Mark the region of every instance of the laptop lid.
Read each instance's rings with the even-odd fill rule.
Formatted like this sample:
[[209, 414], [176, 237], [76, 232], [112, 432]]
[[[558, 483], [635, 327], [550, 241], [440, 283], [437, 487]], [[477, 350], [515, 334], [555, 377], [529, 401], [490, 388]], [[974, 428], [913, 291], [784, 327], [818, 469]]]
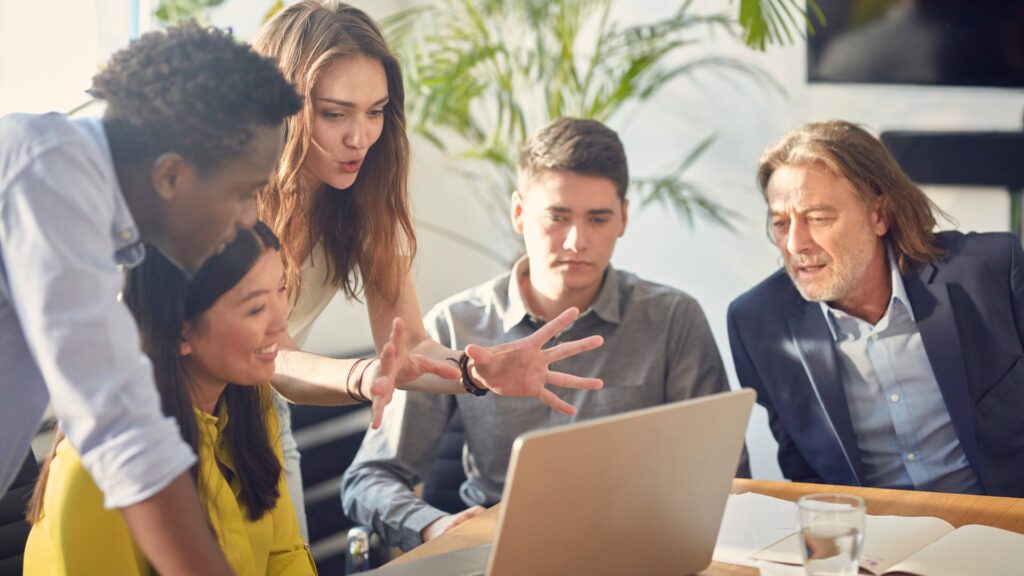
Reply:
[[514, 444], [493, 545], [477, 546], [375, 570], [367, 574], [392, 576], [424, 574], [458, 576], [486, 574], [490, 576], [642, 575], [679, 575], [699, 572], [710, 564], [725, 505], [739, 461], [755, 392], [744, 389], [523, 434]]
[[697, 572], [709, 566], [725, 505], [739, 461], [755, 392], [744, 389], [524, 434], [514, 444], [493, 546], [487, 569], [488, 576], [560, 576], [576, 574], [592, 576], [634, 574], [678, 576]]

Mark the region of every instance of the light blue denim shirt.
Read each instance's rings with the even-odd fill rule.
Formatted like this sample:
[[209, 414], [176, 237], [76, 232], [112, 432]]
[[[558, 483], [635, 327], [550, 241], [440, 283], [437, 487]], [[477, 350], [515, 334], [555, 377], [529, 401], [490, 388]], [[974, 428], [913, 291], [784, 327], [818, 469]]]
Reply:
[[33, 115], [16, 114], [0, 118], [0, 428], [0, 493], [5, 491], [27, 453], [49, 398], [62, 427], [105, 497], [106, 507], [125, 507], [151, 497], [193, 464], [196, 458], [180, 436], [175, 420], [163, 416], [149, 360], [142, 352], [136, 326], [128, 309], [117, 300], [124, 281], [119, 266], [139, 264], [144, 254], [137, 229], [120, 190], [103, 127], [98, 119], [70, 120], [59, 114]]
[[886, 315], [875, 325], [820, 303], [836, 344], [843, 386], [857, 440], [858, 450], [869, 486], [980, 494], [982, 489], [962, 450], [924, 347], [900, 273], [890, 252], [892, 293]]

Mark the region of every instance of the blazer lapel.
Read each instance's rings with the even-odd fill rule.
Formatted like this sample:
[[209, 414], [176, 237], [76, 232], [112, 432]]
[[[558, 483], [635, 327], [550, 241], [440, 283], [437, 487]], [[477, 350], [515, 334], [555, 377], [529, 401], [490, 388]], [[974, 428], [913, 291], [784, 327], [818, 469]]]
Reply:
[[863, 485], [864, 475], [848, 406], [843, 388], [834, 341], [818, 303], [805, 303], [802, 313], [790, 319], [789, 326], [793, 339], [801, 357], [810, 385], [809, 394], [813, 394], [822, 411], [822, 417], [841, 447], [853, 483]]
[[913, 308], [921, 338], [955, 430], [965, 455], [977, 474], [977, 455], [975, 434], [971, 413], [972, 403], [968, 393], [964, 359], [948, 284], [934, 280], [938, 270], [933, 266], [928, 266], [920, 277], [904, 278], [907, 295]]

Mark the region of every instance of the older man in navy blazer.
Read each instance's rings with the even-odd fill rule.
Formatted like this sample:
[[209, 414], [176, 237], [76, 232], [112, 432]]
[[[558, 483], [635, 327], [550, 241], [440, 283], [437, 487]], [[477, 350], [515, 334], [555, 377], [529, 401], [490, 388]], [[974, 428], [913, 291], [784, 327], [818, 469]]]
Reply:
[[769, 211], [769, 234], [780, 251], [785, 266], [729, 305], [728, 324], [732, 352], [741, 385], [756, 389], [779, 445], [779, 462], [786, 477], [798, 481], [1024, 497], [1024, 256], [1019, 239], [1011, 234], [934, 233], [938, 209], [907, 177], [877, 139], [855, 125], [840, 120], [810, 124], [785, 136], [762, 156], [758, 177]]

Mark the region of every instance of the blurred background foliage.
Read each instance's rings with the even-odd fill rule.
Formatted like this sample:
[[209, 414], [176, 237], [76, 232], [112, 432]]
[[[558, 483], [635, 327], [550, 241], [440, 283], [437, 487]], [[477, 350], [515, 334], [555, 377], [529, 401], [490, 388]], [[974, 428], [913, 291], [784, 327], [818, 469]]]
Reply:
[[[436, 0], [412, 6], [379, 20], [382, 28], [402, 60], [409, 131], [425, 138], [452, 160], [451, 169], [470, 180], [476, 199], [484, 203], [499, 230], [508, 230], [504, 240], [519, 246], [507, 222], [508, 196], [515, 188], [515, 164], [520, 146], [529, 134], [556, 117], [571, 116], [595, 119], [616, 127], [616, 122], [673, 83], [711, 72], [750, 81], [752, 86], [782, 93], [781, 87], [761, 69], [707, 50], [706, 42], [717, 34], [736, 36], [755, 50], [795, 42], [824, 21], [816, 0], [808, 1], [813, 18], [804, 10], [804, 0], [750, 0], [724, 1], [720, 12], [697, 13], [691, 0], [683, 0], [673, 14], [658, 20], [624, 27], [610, 17], [616, 0]], [[688, 143], [681, 152], [666, 151], [667, 171], [633, 176], [630, 194], [641, 207], [657, 205], [674, 211], [691, 226], [699, 219], [733, 230], [738, 216], [685, 174], [714, 144], [718, 134], [710, 133]], [[170, 26], [189, 18], [208, 23], [208, 11], [226, 0], [162, 0], [155, 13], [161, 25]], [[494, 259], [507, 259], [506, 250], [490, 248], [460, 235], [453, 228], [420, 221], [418, 225], [452, 238]], [[267, 7], [264, 21], [286, 5], [280, 0]]]

